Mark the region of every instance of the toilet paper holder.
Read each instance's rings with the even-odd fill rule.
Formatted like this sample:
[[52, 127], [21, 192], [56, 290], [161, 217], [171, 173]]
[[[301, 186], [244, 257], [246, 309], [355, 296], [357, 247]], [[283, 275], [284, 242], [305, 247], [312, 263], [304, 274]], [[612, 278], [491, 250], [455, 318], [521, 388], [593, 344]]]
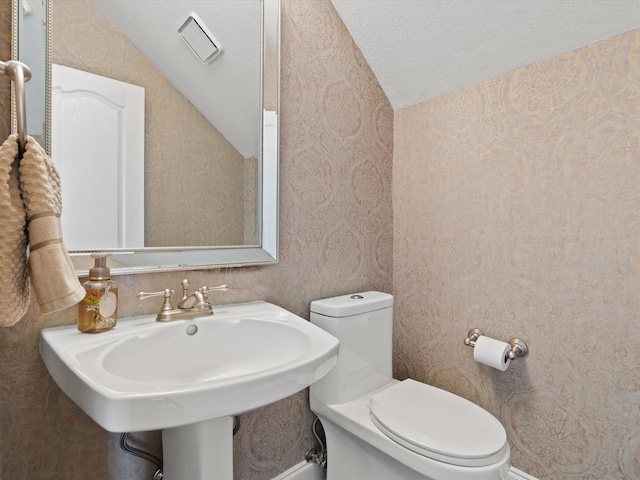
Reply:
[[[513, 360], [525, 357], [529, 352], [528, 347], [525, 342], [519, 339], [515, 338], [507, 342], [511, 346], [511, 350], [508, 354], [508, 359]], [[484, 335], [483, 332], [476, 328], [472, 328], [467, 332], [467, 337], [464, 341], [464, 344], [468, 346], [475, 347], [475, 343], [479, 337]]]

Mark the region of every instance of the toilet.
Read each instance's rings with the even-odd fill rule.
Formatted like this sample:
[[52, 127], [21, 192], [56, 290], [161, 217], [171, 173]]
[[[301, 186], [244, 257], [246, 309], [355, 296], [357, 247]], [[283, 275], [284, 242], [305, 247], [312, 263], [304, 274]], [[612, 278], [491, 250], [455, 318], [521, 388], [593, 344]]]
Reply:
[[401, 382], [392, 378], [392, 341], [393, 297], [385, 293], [371, 291], [319, 300], [311, 303], [311, 322], [335, 336], [340, 342], [338, 362], [328, 374], [310, 387], [310, 407], [320, 420], [326, 434], [327, 480], [505, 480], [509, 478], [510, 452], [504, 428], [496, 418], [476, 404], [441, 389], [408, 379]]

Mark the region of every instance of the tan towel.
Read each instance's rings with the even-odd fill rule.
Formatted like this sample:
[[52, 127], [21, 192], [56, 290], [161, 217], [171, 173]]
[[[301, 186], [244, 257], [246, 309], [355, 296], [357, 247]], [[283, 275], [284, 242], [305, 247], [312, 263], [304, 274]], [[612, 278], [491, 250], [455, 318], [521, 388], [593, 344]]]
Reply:
[[51, 160], [44, 150], [32, 137], [28, 136], [19, 169], [20, 188], [28, 223], [29, 255], [29, 267], [32, 286], [42, 313], [47, 314], [72, 306], [84, 298], [86, 292], [79, 282], [67, 250], [63, 243], [60, 219], [62, 204], [60, 178]]
[[28, 310], [30, 296], [29, 289], [29, 281], [27, 269], [27, 251], [26, 218], [18, 184], [18, 161], [14, 161], [18, 151], [17, 135], [11, 135], [0, 147], [0, 326], [11, 326], [20, 320]]

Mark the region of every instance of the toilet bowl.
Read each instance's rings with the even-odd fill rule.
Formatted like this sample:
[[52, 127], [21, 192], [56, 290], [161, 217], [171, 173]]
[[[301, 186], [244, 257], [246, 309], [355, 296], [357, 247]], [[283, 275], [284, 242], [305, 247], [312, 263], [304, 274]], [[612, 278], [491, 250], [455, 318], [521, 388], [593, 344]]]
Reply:
[[321, 421], [326, 435], [327, 463], [327, 480], [505, 480], [509, 478], [510, 452], [504, 428], [496, 418], [478, 405], [444, 390], [409, 379], [402, 381], [392, 379], [392, 340], [393, 296], [380, 292], [366, 292], [315, 301], [311, 303], [311, 321], [340, 340], [338, 363], [326, 376], [309, 387], [311, 408]]

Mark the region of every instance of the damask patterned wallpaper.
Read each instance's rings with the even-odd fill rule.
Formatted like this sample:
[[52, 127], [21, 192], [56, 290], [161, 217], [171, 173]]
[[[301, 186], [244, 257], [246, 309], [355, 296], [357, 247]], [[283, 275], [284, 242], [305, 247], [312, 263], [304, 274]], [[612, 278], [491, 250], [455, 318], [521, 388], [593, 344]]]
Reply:
[[[394, 230], [394, 292], [396, 297], [395, 372], [399, 378], [410, 377], [445, 388], [482, 405], [496, 415], [506, 427], [515, 466], [541, 479], [640, 479], [640, 170], [640, 31], [633, 31], [501, 76], [395, 113], [393, 180]], [[472, 351], [462, 343], [471, 326], [499, 339], [524, 338], [532, 350], [528, 358], [514, 363], [503, 373], [472, 361]]]
[[[11, 124], [11, 106], [10, 99], [11, 85], [9, 79], [4, 75], [0, 75], [0, 132], [3, 140], [10, 134]], [[11, 21], [12, 15], [10, 2], [0, 2], [0, 24], [2, 27], [0, 30], [0, 59], [5, 60], [11, 58]]]
[[[235, 289], [214, 299], [226, 303], [263, 298], [308, 318], [310, 300], [367, 288], [391, 292], [393, 255], [393, 287], [396, 297], [395, 372], [400, 379], [408, 376], [438, 385], [479, 403], [497, 415], [507, 427], [515, 466], [543, 479], [636, 479], [640, 478], [638, 293], [640, 285], [640, 202], [637, 162], [640, 146], [640, 32], [631, 32], [453, 93], [395, 114], [328, 0], [285, 0], [283, 7], [281, 262], [274, 266], [188, 273], [193, 284], [231, 283]], [[26, 317], [14, 327], [0, 330], [0, 478], [74, 479], [148, 479], [153, 468], [120, 452], [116, 435], [103, 432], [65, 397], [50, 379], [37, 354], [38, 331], [44, 326], [74, 323], [73, 310], [47, 317], [39, 316], [33, 303]], [[312, 440], [305, 392], [242, 417], [234, 452], [236, 479], [268, 480], [297, 463]], [[472, 362], [472, 351], [461, 344], [469, 327], [478, 327], [497, 338], [523, 337], [532, 349], [529, 357], [502, 373]], [[119, 277], [123, 316], [154, 312], [158, 306], [136, 302], [135, 292], [179, 285], [182, 274], [162, 274]], [[0, 2], [0, 56], [8, 59], [10, 15], [8, 2]], [[9, 133], [8, 81], [0, 77], [0, 137]], [[159, 435], [135, 434], [133, 439], [159, 451]], [[393, 218], [391, 211], [391, 149], [394, 153]]]
[[[213, 296], [217, 304], [266, 299], [308, 319], [310, 301], [323, 297], [371, 289], [391, 292], [392, 244], [391, 176], [393, 112], [378, 83], [328, 0], [284, 0], [282, 25], [280, 262], [273, 266], [224, 270], [115, 277], [120, 287], [121, 317], [158, 311], [159, 302], [139, 303], [134, 296], [139, 291], [152, 291], [167, 287], [178, 288], [184, 274], [193, 285], [230, 283], [234, 290]], [[154, 470], [147, 462], [127, 456], [118, 448], [118, 435], [105, 432], [73, 404], [51, 380], [38, 355], [38, 337], [41, 327], [75, 323], [76, 313], [73, 309], [42, 318], [34, 301], [24, 319], [12, 328], [0, 329], [0, 479], [125, 480], [149, 479]], [[304, 452], [312, 445], [311, 420], [306, 391], [241, 417], [240, 433], [234, 439], [235, 479], [240, 480], [269, 480], [303, 460]], [[10, 58], [10, 2], [0, 2], [0, 56]], [[10, 105], [7, 81], [0, 77], [0, 136], [8, 134]], [[133, 442], [160, 453], [159, 433], [133, 434]]]

